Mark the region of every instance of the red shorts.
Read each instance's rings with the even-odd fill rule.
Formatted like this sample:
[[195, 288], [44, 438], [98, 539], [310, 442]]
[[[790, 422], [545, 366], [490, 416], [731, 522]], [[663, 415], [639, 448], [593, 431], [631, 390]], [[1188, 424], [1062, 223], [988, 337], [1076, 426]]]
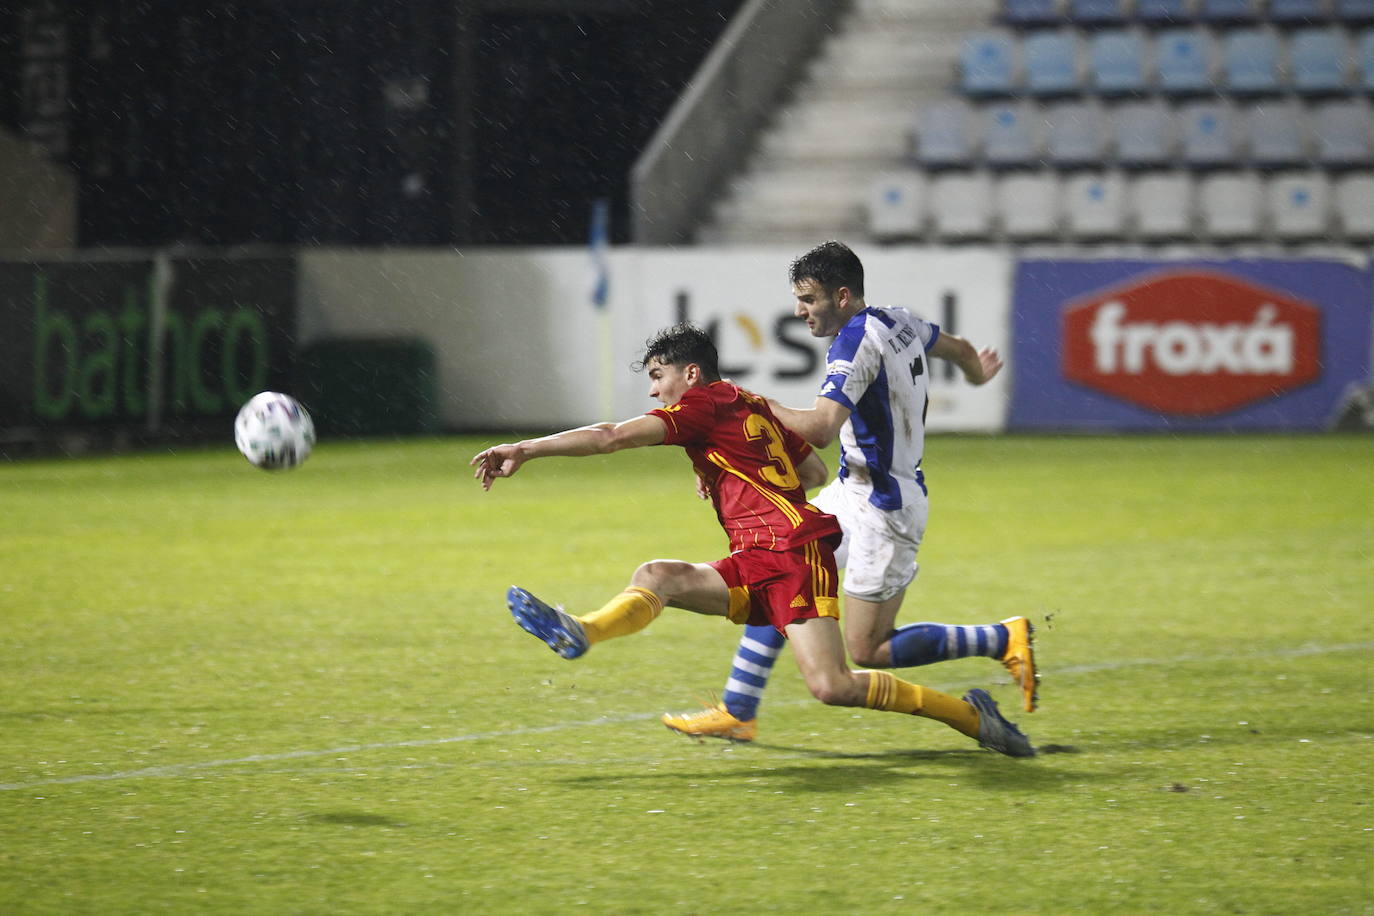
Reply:
[[839, 618], [838, 578], [832, 545], [826, 540], [816, 540], [789, 551], [776, 551], [759, 548], [747, 548], [710, 564], [723, 578], [729, 590], [729, 619], [735, 624], [772, 625], [782, 633], [791, 622], [818, 617]]

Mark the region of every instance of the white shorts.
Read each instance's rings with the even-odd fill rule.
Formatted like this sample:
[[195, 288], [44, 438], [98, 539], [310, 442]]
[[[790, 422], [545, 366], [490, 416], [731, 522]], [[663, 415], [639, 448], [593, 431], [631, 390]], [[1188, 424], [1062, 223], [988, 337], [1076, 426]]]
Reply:
[[875, 603], [884, 601], [906, 588], [916, 577], [918, 570], [916, 557], [927, 522], [929, 504], [922, 493], [909, 505], [894, 511], [885, 511], [874, 506], [862, 495], [845, 486], [841, 479], [835, 478], [809, 501], [825, 512], [836, 516], [843, 530], [843, 541], [835, 553], [836, 565], [845, 569], [843, 590], [845, 594]]

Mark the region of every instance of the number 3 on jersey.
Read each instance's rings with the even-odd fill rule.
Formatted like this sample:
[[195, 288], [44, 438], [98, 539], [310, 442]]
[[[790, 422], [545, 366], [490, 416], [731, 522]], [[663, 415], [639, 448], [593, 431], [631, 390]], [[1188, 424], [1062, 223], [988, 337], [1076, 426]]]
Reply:
[[786, 450], [782, 433], [774, 423], [762, 415], [750, 413], [743, 424], [746, 438], [752, 441], [765, 440], [765, 450], [776, 466], [765, 466], [761, 468], [761, 476], [769, 483], [781, 489], [794, 489], [800, 487], [800, 480], [793, 463]]

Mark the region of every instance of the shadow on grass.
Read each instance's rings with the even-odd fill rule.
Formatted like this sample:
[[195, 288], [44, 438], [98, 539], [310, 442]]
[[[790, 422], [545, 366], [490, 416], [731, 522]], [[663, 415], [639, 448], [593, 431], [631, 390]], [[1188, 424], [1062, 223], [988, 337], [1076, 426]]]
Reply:
[[[867, 752], [851, 752], [754, 742], [744, 746], [765, 752], [735, 772], [716, 770], [688, 775], [680, 768], [623, 773], [556, 777], [566, 785], [583, 788], [607, 788], [616, 783], [661, 781], [679, 785], [685, 778], [720, 783], [756, 784], [761, 781], [788, 780], [794, 790], [819, 793], [852, 791], [856, 787], [880, 787], [922, 780], [946, 781], [953, 775], [971, 784], [1014, 791], [1048, 792], [1062, 787], [1067, 781], [1080, 782], [1116, 778], [1113, 774], [1100, 770], [1066, 772], [1063, 766], [1038, 767], [1034, 758], [1014, 759], [972, 747], [965, 749], [897, 749]], [[1073, 746], [1050, 745], [1040, 750], [1043, 756], [1079, 753]], [[806, 763], [788, 763], [782, 761], [795, 757], [808, 758]]]

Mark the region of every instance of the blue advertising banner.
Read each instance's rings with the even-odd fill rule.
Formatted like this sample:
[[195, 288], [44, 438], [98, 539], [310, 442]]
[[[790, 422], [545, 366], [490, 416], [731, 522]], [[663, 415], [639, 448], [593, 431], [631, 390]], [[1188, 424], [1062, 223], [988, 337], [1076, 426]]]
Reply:
[[1026, 260], [1016, 266], [1013, 285], [1013, 390], [1008, 426], [1025, 430], [1086, 429], [1182, 430], [1323, 429], [1330, 425], [1353, 384], [1369, 379], [1371, 339], [1371, 282], [1369, 271], [1333, 260], [1235, 260], [1181, 261], [1108, 260], [1098, 261]]

